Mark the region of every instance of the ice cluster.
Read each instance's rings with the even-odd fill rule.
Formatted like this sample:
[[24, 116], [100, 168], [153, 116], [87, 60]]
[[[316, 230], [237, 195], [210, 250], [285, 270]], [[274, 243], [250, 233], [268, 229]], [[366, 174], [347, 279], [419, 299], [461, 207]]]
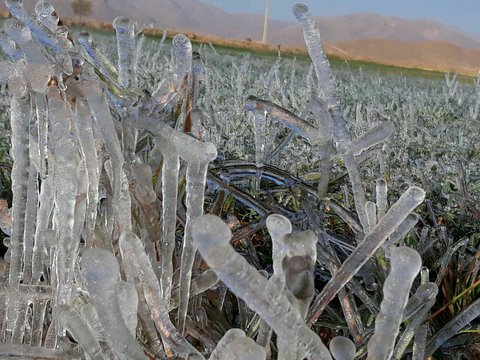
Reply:
[[[48, 1], [37, 1], [34, 15], [26, 11], [21, 0], [5, 0], [13, 18], [6, 20], [0, 36], [0, 45], [10, 60], [0, 62], [0, 81], [8, 86], [10, 105], [13, 202], [10, 221], [2, 219], [2, 229], [10, 236], [0, 278], [0, 358], [44, 359], [266, 359], [275, 354], [280, 359], [350, 359], [367, 354], [368, 359], [400, 359], [413, 341], [413, 358], [423, 360], [480, 313], [478, 300], [433, 336], [422, 323], [434, 303], [439, 286], [428, 279], [416, 280], [422, 264], [418, 252], [400, 242], [419, 220], [413, 210], [424, 201], [425, 191], [412, 185], [389, 207], [386, 179], [377, 179], [375, 197], [366, 192], [360, 171], [362, 154], [382, 143], [396, 130], [390, 121], [381, 122], [359, 137], [352, 136], [337, 93], [335, 81], [321, 44], [320, 33], [305, 5], [297, 4], [292, 11], [302, 27], [316, 78], [317, 96], [309, 100], [313, 123], [270, 101], [250, 95], [243, 106], [252, 115], [256, 153], [252, 174], [256, 181], [252, 197], [239, 190], [220, 173], [208, 172], [211, 164], [219, 159], [214, 139], [206, 140], [205, 117], [208, 98], [199, 106], [201, 83], [212, 81], [204, 74], [202, 62], [186, 36], [179, 34], [172, 39], [172, 68], [152, 93], [142, 89], [139, 79], [142, 37], [135, 24], [122, 16], [114, 20], [118, 64], [112, 63], [84, 30], [74, 41]], [[302, 229], [294, 215], [276, 203], [268, 208], [258, 201], [263, 177], [275, 179], [276, 174], [268, 164], [273, 155], [272, 142], [282, 128], [288, 129], [287, 143], [294, 135], [305, 139], [321, 159], [319, 187], [298, 187], [310, 223]], [[266, 227], [272, 242], [273, 269], [270, 275], [260, 271], [233, 247], [230, 227], [217, 215], [228, 197], [250, 208], [261, 220], [236, 232], [233, 240], [242, 239], [241, 230], [254, 231]], [[238, 298], [239, 312], [245, 311], [245, 305], [255, 313], [245, 328], [225, 328], [225, 324], [215, 325], [215, 310], [205, 304], [213, 294], [221, 293], [217, 311], [222, 309], [227, 289]], [[323, 206], [331, 207], [350, 227], [357, 241], [342, 262], [337, 252], [337, 240], [323, 229]], [[326, 195], [333, 159], [341, 159], [347, 169], [356, 215]], [[331, 339], [328, 348], [313, 326], [337, 295], [349, 329]], [[370, 294], [375, 281], [368, 281], [368, 262], [375, 257], [384, 264], [383, 300], [379, 307]], [[316, 265], [328, 268], [332, 276], [320, 294], [315, 292]], [[356, 295], [375, 319], [369, 331], [358, 313]], [[206, 204], [206, 188], [214, 199]], [[367, 291], [357, 279], [364, 275]], [[273, 333], [276, 337], [276, 349], [271, 346]]]

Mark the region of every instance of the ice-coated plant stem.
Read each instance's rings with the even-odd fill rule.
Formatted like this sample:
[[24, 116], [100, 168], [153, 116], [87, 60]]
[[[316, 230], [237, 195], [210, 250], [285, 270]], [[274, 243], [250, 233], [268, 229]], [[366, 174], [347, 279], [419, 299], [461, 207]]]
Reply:
[[80, 240], [75, 238], [73, 230], [74, 224], [75, 208], [77, 188], [77, 152], [72, 136], [72, 121], [68, 104], [58, 97], [53, 97], [49, 100], [48, 109], [50, 118], [51, 134], [51, 139], [56, 166], [54, 179], [55, 197], [55, 217], [58, 222], [58, 229], [56, 229], [56, 256], [55, 260], [56, 266], [56, 277], [58, 284], [58, 290], [57, 297], [58, 305], [64, 304], [68, 304], [70, 298], [73, 282], [73, 273], [74, 263], [77, 255], [75, 251]]
[[368, 343], [368, 360], [376, 360], [389, 359], [392, 355], [396, 338], [401, 324], [404, 310], [407, 304], [409, 292], [415, 278], [419, 272], [421, 267], [421, 257], [415, 250], [407, 247], [399, 247], [392, 250], [391, 261], [391, 269], [390, 273], [386, 279], [383, 288], [383, 299], [381, 305], [381, 311], [377, 316], [375, 322], [375, 331]]
[[189, 162], [187, 166], [186, 179], [186, 204], [187, 208], [185, 229], [182, 248], [180, 275], [180, 299], [177, 318], [177, 327], [183, 333], [185, 326], [185, 321], [187, 312], [191, 278], [192, 278], [192, 269], [195, 257], [196, 249], [192, 236], [192, 221], [203, 214], [204, 193], [205, 189], [208, 163], [216, 157], [216, 151], [212, 143], [212, 147], [211, 157], [205, 161], [198, 159]]
[[418, 329], [414, 336], [413, 351], [412, 356], [412, 360], [424, 360], [425, 358], [425, 350], [427, 342], [428, 329], [428, 325], [421, 325]]
[[35, 238], [35, 229], [38, 206], [38, 174], [35, 167], [32, 163], [29, 170], [27, 194], [25, 221], [23, 254], [24, 254], [23, 282], [28, 285], [32, 280], [32, 262]]
[[146, 359], [139, 345], [131, 335], [124, 322], [120, 309], [115, 290], [120, 277], [118, 261], [113, 254], [106, 250], [100, 249], [89, 249], [83, 253], [81, 261], [82, 277], [88, 290], [90, 297], [103, 328], [108, 341], [110, 345], [119, 359]]
[[87, 206], [86, 213], [85, 236], [85, 241], [86, 247], [91, 247], [93, 241], [94, 231], [97, 214], [98, 193], [99, 179], [99, 166], [92, 126], [92, 117], [90, 109], [83, 98], [78, 98], [76, 104], [75, 125], [82, 153], [85, 160], [86, 168], [88, 179]]
[[310, 309], [310, 314], [307, 320], [307, 324], [311, 325], [316, 321], [327, 305], [333, 298], [369, 259], [388, 237], [417, 206], [424, 200], [425, 194], [424, 190], [418, 187], [413, 186], [405, 191], [395, 204], [393, 204], [387, 213], [365, 237], [353, 252], [344, 262], [338, 271], [332, 277], [315, 300]]
[[191, 106], [189, 98], [192, 87], [192, 46], [188, 37], [182, 34], [178, 34], [173, 37], [172, 42], [174, 57], [174, 62], [175, 66], [174, 71], [177, 83], [177, 92], [178, 96], [177, 111], [179, 111], [178, 117], [176, 122], [177, 126], [177, 129], [184, 125], [186, 130], [190, 127], [187, 123], [187, 116], [191, 109], [189, 107]]
[[180, 164], [180, 160], [176, 151], [166, 142], [162, 147], [163, 162], [162, 171], [162, 196], [163, 200], [162, 213], [162, 232], [159, 249], [160, 248], [161, 285], [162, 293], [166, 304], [170, 303], [172, 277], [173, 273], [173, 265], [172, 261], [175, 244], [176, 216], [177, 206], [178, 184], [178, 175]]
[[41, 179], [45, 179], [47, 175], [47, 163], [48, 151], [47, 147], [48, 137], [48, 113], [47, 100], [44, 94], [36, 94], [35, 99], [36, 107], [38, 139], [39, 154], [40, 160], [40, 165], [38, 170]]
[[365, 232], [368, 227], [368, 220], [365, 207], [366, 200], [365, 191], [362, 184], [358, 163], [355, 158], [355, 153], [359, 154], [364, 150], [382, 141], [393, 132], [391, 124], [385, 124], [367, 134], [356, 142], [352, 142], [347, 127], [346, 121], [340, 105], [336, 88], [335, 80], [327, 58], [321, 44], [321, 39], [320, 32], [306, 5], [300, 4], [296, 4], [293, 8], [293, 13], [302, 26], [305, 40], [309, 55], [313, 63], [319, 86], [319, 92], [325, 101], [333, 121], [333, 138], [337, 149], [342, 154], [349, 176], [355, 201], [355, 206], [359, 219]]
[[291, 129], [296, 134], [307, 139], [312, 144], [316, 144], [321, 141], [324, 134], [321, 134], [318, 129], [317, 129], [291, 112], [283, 108], [268, 101], [260, 99], [254, 96], [249, 96], [244, 106], [245, 109], [261, 116], [263, 114], [267, 114], [285, 127]]
[[480, 316], [480, 297], [462, 311], [451, 320], [430, 339], [427, 344], [425, 352], [425, 356], [429, 357], [444, 343], [449, 339], [458, 333], [458, 332], [472, 321]]
[[90, 33], [86, 31], [81, 31], [77, 40], [84, 50], [86, 58], [91, 60], [94, 65], [100, 72], [104, 76], [109, 80], [116, 83], [118, 79], [118, 73], [116, 68], [110, 61], [97, 47], [92, 41]]
[[330, 353], [317, 335], [305, 325], [299, 313], [292, 307], [285, 294], [272, 283], [268, 281], [242, 257], [238, 255], [229, 243], [231, 236], [230, 229], [217, 217], [213, 215], [204, 215], [194, 219], [193, 235], [202, 256], [225, 284], [230, 288], [233, 293], [240, 297], [271, 326], [278, 336], [296, 341], [300, 349], [304, 350], [307, 357], [311, 359], [331, 359]]
[[395, 347], [392, 359], [397, 360], [401, 359], [408, 346], [414, 337], [416, 333], [422, 322], [434, 304], [436, 300], [436, 296], [438, 292], [438, 288], [435, 283], [428, 283], [430, 288], [427, 296], [420, 309], [416, 313], [403, 332]]
[[44, 260], [47, 254], [47, 248], [45, 238], [45, 231], [47, 230], [54, 206], [54, 157], [49, 157], [49, 176], [42, 181], [39, 198], [40, 203], [37, 215], [37, 221], [35, 233], [35, 242], [32, 257], [32, 284], [39, 284], [41, 278], [44, 273]]
[[58, 307], [58, 314], [62, 324], [70, 333], [89, 357], [93, 360], [105, 360], [106, 358], [103, 353], [99, 343], [79, 314], [72, 308], [66, 305], [62, 305]]
[[140, 282], [140, 288], [143, 288], [143, 292], [157, 330], [161, 335], [166, 349], [171, 349], [179, 356], [187, 357], [191, 355], [191, 359], [203, 359], [199, 352], [189, 343], [181, 335], [171, 322], [168, 312], [168, 307], [161, 295], [161, 291], [159, 282], [152, 268], [150, 261], [140, 240], [134, 233], [129, 232], [125, 232], [120, 235], [119, 243], [123, 261], [126, 267], [127, 279], [132, 284], [137, 277]]
[[29, 93], [28, 86], [24, 78], [19, 76], [14, 76], [9, 81], [9, 86], [12, 90], [11, 108], [10, 113], [11, 115], [10, 120], [12, 132], [12, 148], [11, 152], [13, 160], [13, 164], [11, 176], [13, 197], [11, 215], [12, 213], [12, 233], [10, 245], [10, 256], [9, 285], [13, 286], [18, 284], [22, 277], [22, 262], [23, 238], [25, 222], [26, 203], [28, 183], [29, 161], [29, 128], [32, 112], [31, 99]]
[[[311, 231], [307, 231], [291, 234], [292, 226], [289, 220], [281, 215], [275, 214], [269, 216], [266, 221], [267, 228], [272, 238], [272, 254], [274, 273], [270, 281], [274, 281], [273, 277], [277, 278], [280, 285], [289, 291], [287, 297], [292, 305], [295, 307], [302, 319], [304, 318], [311, 300], [314, 294], [313, 273], [317, 254], [316, 246], [317, 240], [315, 234]], [[277, 337], [277, 344], [279, 355], [279, 359], [288, 359], [300, 357], [297, 353], [297, 346], [288, 339]]]

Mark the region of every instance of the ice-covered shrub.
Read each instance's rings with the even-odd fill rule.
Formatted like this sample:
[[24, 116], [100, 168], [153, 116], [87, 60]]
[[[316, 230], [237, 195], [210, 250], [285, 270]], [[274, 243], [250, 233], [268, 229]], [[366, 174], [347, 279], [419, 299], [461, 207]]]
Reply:
[[[383, 359], [403, 356], [416, 330], [413, 355], [430, 354], [478, 315], [478, 299], [428, 340], [423, 321], [432, 306], [443, 276], [440, 271], [435, 285], [424, 278], [412, 297], [409, 292], [421, 265], [419, 254], [411, 247], [398, 246], [420, 218], [413, 212], [424, 199], [425, 191], [414, 183], [420, 183], [427, 188], [433, 184], [420, 172], [388, 207], [387, 171], [392, 162], [380, 148], [392, 134], [412, 143], [411, 128], [395, 130], [396, 120], [384, 114], [373, 120], [370, 108], [364, 122], [361, 105], [366, 99], [357, 99], [355, 123], [348, 118], [350, 104], [340, 104], [344, 89], [338, 88], [321, 45], [320, 34], [305, 5], [296, 5], [293, 12], [303, 28], [312, 66], [303, 87], [298, 85], [294, 69], [282, 83], [279, 59], [256, 87], [246, 88], [258, 74], [253, 60], [244, 59], [230, 77], [214, 69], [219, 60], [193, 52], [189, 39], [183, 35], [173, 37], [171, 58], [150, 52], [140, 67], [143, 39], [132, 22], [122, 17], [115, 18], [117, 66], [85, 30], [73, 42], [67, 28], [60, 26], [52, 5], [42, 0], [35, 5], [35, 14], [28, 13], [20, 0], [5, 1], [14, 18], [6, 20], [0, 43], [9, 60], [0, 63], [0, 79], [8, 88], [11, 130], [12, 194], [11, 220], [3, 210], [1, 227], [11, 238], [2, 268], [0, 353], [1, 357], [44, 358], [141, 359], [175, 357], [191, 359], [263, 359], [275, 352], [279, 359], [350, 359], [368, 350], [368, 358]], [[266, 227], [272, 240], [273, 273], [267, 277], [231, 246], [232, 231], [218, 216], [230, 198], [251, 210], [256, 220], [235, 231], [233, 241]], [[346, 326], [343, 336], [333, 337], [328, 348], [315, 331], [331, 301], [338, 294]], [[349, 178], [355, 213], [349, 211], [348, 190], [342, 204], [329, 195], [330, 182], [340, 163], [344, 164]], [[349, 244], [327, 229], [324, 208], [332, 209], [350, 227], [355, 243]], [[303, 167], [321, 172], [316, 188], [284, 171]], [[241, 329], [228, 327], [227, 287], [236, 297]], [[316, 265], [329, 269], [330, 279], [320, 293], [315, 292]], [[370, 156], [377, 157], [382, 178], [362, 170], [362, 163]], [[290, 194], [289, 202], [265, 190], [265, 178]], [[450, 106], [457, 93], [456, 80], [448, 78], [444, 101]], [[255, 164], [228, 160], [251, 156], [245, 148], [255, 143]], [[441, 270], [457, 250], [467, 244], [462, 239], [442, 259]], [[401, 108], [406, 121], [416, 122], [412, 109]], [[363, 320], [356, 297], [371, 316]], [[251, 194], [243, 188], [250, 177], [255, 184]], [[277, 352], [270, 347], [272, 332], [276, 334]], [[313, 154], [312, 161], [297, 162], [307, 154]], [[383, 284], [383, 302], [379, 296], [377, 283]], [[406, 324], [395, 347], [402, 322]], [[416, 137], [423, 144], [430, 139]], [[152, 74], [161, 73], [161, 82]], [[365, 288], [357, 279], [363, 277]]]

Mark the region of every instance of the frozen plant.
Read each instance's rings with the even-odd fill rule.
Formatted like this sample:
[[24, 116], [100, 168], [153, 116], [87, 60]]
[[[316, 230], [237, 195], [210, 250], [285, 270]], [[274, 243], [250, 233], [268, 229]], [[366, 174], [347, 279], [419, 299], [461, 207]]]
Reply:
[[[114, 20], [115, 42], [83, 30], [75, 37], [61, 24], [51, 4], [40, 0], [30, 14], [19, 0], [5, 1], [14, 18], [5, 21], [0, 44], [9, 60], [0, 62], [1, 100], [7, 104], [11, 131], [11, 208], [1, 200], [1, 225], [8, 250], [0, 264], [0, 358], [137, 359], [183, 358], [188, 359], [309, 359], [400, 358], [406, 354], [413, 339], [413, 358], [428, 357], [478, 315], [478, 300], [469, 303], [439, 331], [429, 323], [438, 290], [449, 279], [448, 264], [472, 250], [468, 237], [454, 242], [430, 202], [426, 202], [433, 226], [423, 228], [417, 239], [417, 224], [429, 222], [417, 208], [445, 177], [459, 187], [442, 189], [450, 205], [465, 214], [475, 209], [467, 187], [474, 168], [467, 160], [474, 136], [459, 125], [437, 120], [432, 108], [453, 112], [465, 99], [478, 100], [456, 79], [447, 81], [449, 101], [438, 100], [429, 86], [414, 88], [402, 78], [379, 78], [371, 74], [339, 72], [339, 88], [320, 42], [320, 33], [305, 5], [295, 5], [294, 12], [302, 27], [312, 63], [277, 57], [273, 63], [248, 55], [240, 59], [212, 46], [192, 44], [182, 33], [172, 39], [172, 49], [147, 38], [143, 39], [135, 22], [120, 16]], [[429, 282], [427, 268], [423, 269], [419, 287], [414, 280], [420, 264], [418, 253], [439, 258], [435, 282]], [[455, 152], [445, 145], [432, 152], [438, 144], [459, 144]], [[252, 112], [254, 124], [247, 122], [244, 110]], [[244, 94], [269, 94], [266, 100]], [[475, 265], [467, 269], [473, 278], [479, 266]], [[319, 282], [327, 283], [320, 292], [315, 291]], [[272, 255], [264, 253], [271, 239]], [[418, 157], [419, 150], [432, 153]], [[341, 187], [343, 194], [331, 193]], [[378, 288], [383, 284], [383, 300]], [[338, 295], [339, 305], [331, 302]]]

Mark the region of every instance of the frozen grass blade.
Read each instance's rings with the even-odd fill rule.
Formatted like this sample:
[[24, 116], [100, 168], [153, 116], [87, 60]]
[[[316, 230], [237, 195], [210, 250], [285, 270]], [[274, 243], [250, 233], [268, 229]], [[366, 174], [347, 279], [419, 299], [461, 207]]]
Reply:
[[410, 187], [391, 207], [387, 213], [365, 237], [355, 250], [345, 261], [337, 272], [333, 276], [317, 297], [311, 307], [308, 319], [307, 324], [312, 325], [318, 318], [328, 304], [343, 286], [350, 280], [375, 252], [395, 229], [408, 215], [412, 211], [424, 200], [425, 193], [420, 187]]

